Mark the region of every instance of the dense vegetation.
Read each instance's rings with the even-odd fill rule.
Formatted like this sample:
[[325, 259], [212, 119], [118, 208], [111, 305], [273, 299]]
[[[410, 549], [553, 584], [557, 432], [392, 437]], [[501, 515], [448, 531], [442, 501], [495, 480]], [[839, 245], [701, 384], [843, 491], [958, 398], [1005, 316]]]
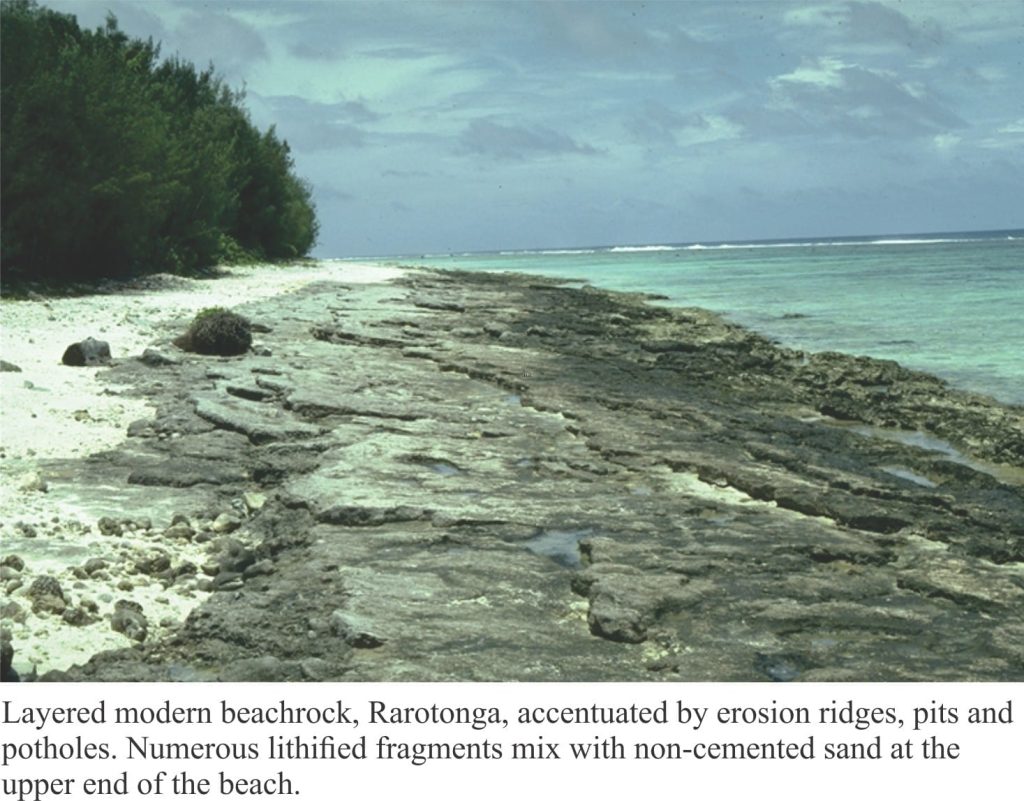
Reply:
[[225, 260], [289, 258], [305, 254], [316, 241], [317, 223], [308, 185], [295, 176], [288, 145], [271, 130], [261, 134], [242, 106], [242, 94], [229, 90], [211, 69], [201, 71], [178, 58], [160, 59], [158, 45], [126, 37], [112, 16], [96, 31], [81, 30], [74, 17], [38, 6], [33, 0], [1, 0], [0, 5], [0, 77], [2, 112], [0, 183], [2, 230], [0, 245], [5, 280], [74, 281], [152, 271], [187, 272]]

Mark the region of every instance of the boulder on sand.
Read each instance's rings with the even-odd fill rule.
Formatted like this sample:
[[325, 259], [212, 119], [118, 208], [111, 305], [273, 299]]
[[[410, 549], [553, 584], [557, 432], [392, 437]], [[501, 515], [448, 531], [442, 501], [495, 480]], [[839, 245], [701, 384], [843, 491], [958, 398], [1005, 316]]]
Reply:
[[109, 345], [106, 341], [99, 340], [89, 337], [79, 342], [69, 345], [63, 354], [62, 363], [69, 366], [92, 366], [109, 364], [111, 360], [111, 353]]

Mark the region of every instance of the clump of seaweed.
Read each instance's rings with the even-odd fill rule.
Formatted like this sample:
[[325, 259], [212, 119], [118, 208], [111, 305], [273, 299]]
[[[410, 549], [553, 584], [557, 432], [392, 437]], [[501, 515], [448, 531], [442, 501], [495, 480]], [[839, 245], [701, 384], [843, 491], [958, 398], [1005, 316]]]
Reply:
[[252, 343], [251, 323], [245, 317], [221, 307], [213, 307], [201, 310], [196, 316], [185, 333], [174, 340], [174, 344], [186, 351], [207, 355], [239, 355], [248, 351]]

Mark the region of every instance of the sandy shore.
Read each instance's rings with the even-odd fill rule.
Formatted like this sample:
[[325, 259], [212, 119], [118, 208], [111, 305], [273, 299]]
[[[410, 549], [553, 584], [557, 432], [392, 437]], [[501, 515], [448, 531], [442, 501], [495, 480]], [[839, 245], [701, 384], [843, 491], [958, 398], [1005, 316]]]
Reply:
[[[185, 326], [199, 309], [214, 306], [231, 307], [293, 292], [317, 280], [360, 284], [390, 281], [403, 271], [391, 266], [335, 261], [285, 267], [241, 266], [226, 268], [218, 278], [201, 280], [163, 274], [144, 277], [123, 285], [108, 294], [1, 302], [0, 358], [21, 370], [0, 373], [0, 530], [4, 557], [16, 550], [25, 563], [19, 588], [7, 593], [17, 603], [36, 576], [63, 573], [86, 556], [103, 555], [113, 560], [112, 548], [125, 558], [149, 546], [145, 532], [127, 533], [115, 544], [98, 534], [96, 509], [83, 508], [65, 493], [49, 493], [44, 465], [52, 460], [77, 459], [118, 446], [132, 421], [152, 416], [153, 410], [144, 400], [123, 396], [119, 388], [101, 383], [96, 376], [103, 368], [63, 366], [61, 357], [66, 346], [90, 336], [109, 342], [114, 360], [133, 358], [166, 337], [167, 326]], [[20, 645], [16, 665], [21, 671], [59, 669], [86, 660], [91, 653], [125, 644], [122, 634], [95, 626], [77, 628], [61, 624], [60, 616], [29, 616], [21, 624], [5, 613], [5, 625], [14, 625]], [[131, 587], [132, 597], [145, 606], [164, 606], [166, 623], [180, 620], [202, 597], [165, 594], [157, 583]], [[114, 573], [106, 580], [90, 581], [89, 596], [100, 613], [108, 612], [119, 583], [126, 587], [126, 577]], [[201, 559], [200, 547], [182, 541], [176, 545], [176, 558]]]

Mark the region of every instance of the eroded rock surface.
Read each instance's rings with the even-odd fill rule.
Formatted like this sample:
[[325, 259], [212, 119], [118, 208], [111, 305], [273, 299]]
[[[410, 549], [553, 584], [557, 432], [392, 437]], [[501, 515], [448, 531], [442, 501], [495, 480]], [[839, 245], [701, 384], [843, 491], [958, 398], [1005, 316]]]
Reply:
[[[265, 332], [260, 342], [274, 357], [176, 357], [156, 370], [128, 359], [110, 373], [156, 403], [157, 417], [134, 426], [127, 446], [81, 465], [74, 481], [144, 486], [157, 508], [239, 504], [233, 525], [208, 533], [207, 600], [165, 639], [97, 656], [87, 665], [49, 677], [85, 680], [1021, 680], [1024, 676], [1024, 421], [1023, 410], [948, 388], [937, 379], [877, 360], [787, 350], [700, 309], [662, 309], [642, 299], [523, 276], [414, 272], [397, 284], [371, 286], [320, 285], [243, 309]], [[164, 574], [171, 568], [157, 552], [137, 570]], [[186, 520], [158, 525], [193, 537]]]

